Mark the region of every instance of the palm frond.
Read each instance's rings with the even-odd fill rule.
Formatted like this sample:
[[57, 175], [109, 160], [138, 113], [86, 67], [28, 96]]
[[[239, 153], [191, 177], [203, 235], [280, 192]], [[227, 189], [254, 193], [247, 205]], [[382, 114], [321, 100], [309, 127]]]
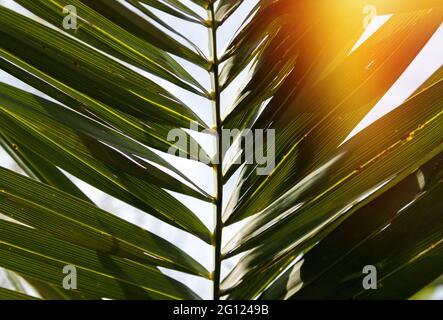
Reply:
[[[2, 80], [0, 84], [0, 144], [28, 177], [0, 167], [0, 213], [9, 219], [0, 221], [0, 266], [24, 278], [45, 299], [202, 299], [193, 289], [165, 274], [164, 268], [212, 280], [214, 299], [360, 299], [407, 298], [441, 275], [443, 224], [442, 210], [443, 100], [443, 72], [441, 67], [397, 108], [350, 138], [350, 133], [405, 72], [443, 23], [442, 1], [371, 1], [379, 14], [393, 15], [359, 47], [354, 46], [364, 31], [361, 13], [366, 1], [220, 0], [50, 0], [15, 0], [31, 15], [0, 5], [0, 69], [39, 92], [29, 92]], [[64, 172], [213, 247], [215, 259], [213, 273], [172, 242], [100, 208]], [[247, 145], [232, 145], [226, 157], [220, 142], [213, 157], [191, 137], [190, 129], [220, 136], [224, 129], [237, 129], [236, 139], [249, 130], [275, 130], [277, 138], [253, 146], [267, 150], [275, 149], [275, 167], [268, 176], [255, 173], [259, 165], [246, 162]], [[179, 157], [193, 160], [187, 164], [214, 168], [216, 195], [200, 187], [165, 154], [175, 147]], [[210, 230], [198, 215], [174, 194], [209, 203], [215, 208], [214, 230]], [[220, 32], [246, 5], [250, 6], [242, 24], [224, 49], [220, 47]], [[364, 291], [361, 285], [361, 270], [364, 265], [375, 265], [380, 272], [379, 291]], [[177, 21], [208, 31], [209, 55], [176, 25]], [[78, 269], [78, 289], [70, 291], [63, 289], [63, 266], [72, 265]], [[75, 6], [78, 28], [66, 31], [62, 25], [66, 6]], [[232, 103], [223, 112], [221, 96], [237, 82], [241, 82]], [[245, 225], [223, 246], [223, 230], [237, 222]], [[171, 131], [180, 132], [195, 147], [179, 146], [168, 138]], [[25, 294], [0, 288], [0, 299], [33, 299]], [[212, 105], [215, 124], [205, 123], [198, 111]], [[242, 255], [223, 280], [222, 262]], [[190, 70], [189, 65], [207, 74], [211, 88]], [[180, 92], [207, 102], [207, 106], [194, 106], [194, 99], [178, 98]], [[225, 188], [239, 174], [231, 195]]]

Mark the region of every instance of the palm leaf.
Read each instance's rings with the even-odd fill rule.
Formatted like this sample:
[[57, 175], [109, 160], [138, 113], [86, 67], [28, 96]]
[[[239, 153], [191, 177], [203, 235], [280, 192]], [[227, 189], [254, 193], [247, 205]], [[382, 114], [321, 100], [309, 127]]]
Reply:
[[36, 299], [32, 297], [24, 294], [18, 293], [18, 292], [2, 288], [0, 288], [0, 299], [3, 300], [32, 300]]
[[[408, 298], [438, 277], [442, 260], [441, 176], [443, 144], [443, 76], [441, 67], [400, 106], [343, 143], [353, 129], [396, 82], [439, 29], [443, 20], [442, 1], [372, 1], [377, 13], [393, 15], [358, 48], [352, 49], [364, 30], [361, 13], [366, 1], [248, 0], [237, 1], [179, 0], [58, 0], [44, 1], [16, 0], [30, 15], [0, 5], [0, 69], [38, 91], [31, 93], [8, 83], [0, 83], [0, 144], [28, 177], [0, 167], [0, 213], [11, 221], [0, 220], [0, 266], [24, 278], [45, 299], [201, 299], [193, 290], [165, 274], [162, 267], [213, 280], [213, 298], [244, 299], [357, 299]], [[64, 172], [214, 247], [214, 271], [210, 272], [176, 244], [100, 208]], [[246, 144], [232, 146], [226, 156], [220, 142], [212, 159], [187, 130], [192, 122], [196, 131], [208, 130], [220, 136], [224, 129], [238, 129], [235, 140], [248, 130], [276, 130], [276, 139], [253, 145], [257, 148], [275, 148], [275, 167], [268, 176], [257, 175], [258, 164], [245, 163]], [[179, 156], [213, 167], [217, 194], [213, 195], [190, 179], [166, 153], [179, 150]], [[174, 194], [211, 204], [215, 209], [214, 230], [210, 231], [199, 215]], [[378, 266], [380, 291], [364, 291], [361, 285], [361, 270], [364, 263]], [[225, 48], [220, 48], [220, 33], [247, 4], [251, 9], [243, 15], [244, 21]], [[209, 56], [176, 23], [208, 30]], [[69, 264], [78, 267], [78, 289], [71, 291], [63, 290], [63, 267]], [[79, 26], [74, 31], [61, 28], [66, 5], [74, 5]], [[214, 109], [214, 125], [203, 122], [196, 98]], [[239, 222], [246, 224], [222, 247], [224, 228]], [[222, 96], [241, 81], [232, 103], [222, 112]], [[0, 288], [0, 299], [31, 299], [25, 294]], [[223, 261], [242, 255], [225, 279], [221, 276]], [[171, 129], [192, 141], [193, 148], [169, 140]], [[237, 172], [240, 176], [230, 196], [226, 190]], [[196, 73], [203, 71], [211, 79], [210, 89]]]

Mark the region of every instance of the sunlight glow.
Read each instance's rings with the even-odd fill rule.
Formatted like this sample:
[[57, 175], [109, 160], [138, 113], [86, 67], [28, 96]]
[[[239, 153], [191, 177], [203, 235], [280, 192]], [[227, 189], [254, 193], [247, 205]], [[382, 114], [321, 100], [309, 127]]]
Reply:
[[393, 15], [385, 15], [381, 16], [375, 16], [371, 23], [365, 31], [361, 37], [356, 43], [352, 49], [350, 53], [354, 51], [359, 47], [370, 37], [389, 20], [392, 16]]
[[419, 54], [392, 87], [357, 126], [344, 141], [345, 142], [354, 136], [359, 132], [377, 120], [398, 107], [412, 95], [427, 79], [443, 65], [443, 23]]

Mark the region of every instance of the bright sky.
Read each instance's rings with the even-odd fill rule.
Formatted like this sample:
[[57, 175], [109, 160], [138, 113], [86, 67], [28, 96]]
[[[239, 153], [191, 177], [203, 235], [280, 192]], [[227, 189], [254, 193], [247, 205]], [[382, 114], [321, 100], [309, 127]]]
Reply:
[[[187, 252], [210, 270], [213, 270], [212, 263], [213, 257], [212, 248], [196, 238], [174, 228], [131, 207], [72, 177], [75, 182], [101, 207], [117, 215], [143, 227], [169, 240]], [[438, 31], [416, 59], [395, 84], [354, 131], [352, 135], [399, 105], [426, 80], [426, 78], [443, 65], [443, 26]], [[190, 161], [164, 156], [169, 160], [205, 190], [213, 192], [214, 186], [212, 170], [202, 165]], [[212, 111], [209, 102], [195, 95], [191, 94], [149, 74], [142, 73], [163, 85], [190, 106], [206, 123], [212, 123]], [[207, 54], [208, 50], [208, 35], [205, 29], [158, 12], [168, 22], [173, 25], [196, 44]], [[219, 44], [220, 52], [224, 49], [254, 4], [257, 0], [246, 0], [229, 22], [224, 25], [219, 31]], [[181, 195], [173, 194], [191, 208], [212, 230], [213, 226], [213, 210], [210, 205]], [[164, 271], [189, 285], [204, 298], [211, 298], [211, 285], [209, 281], [176, 272]], [[222, 101], [225, 109], [233, 101], [235, 94], [247, 77], [247, 68], [231, 85], [223, 94]], [[6, 82], [40, 95], [44, 95], [0, 70], [0, 81]], [[207, 73], [184, 61], [179, 59], [196, 78], [201, 79], [206, 88], [210, 87]], [[390, 17], [385, 16], [375, 18], [362, 37], [361, 43]], [[14, 168], [13, 161], [0, 149], [0, 165], [10, 168]], [[210, 138], [193, 134], [208, 151], [212, 149], [213, 143]], [[11, 0], [0, 0], [0, 4], [7, 6], [21, 12], [26, 12]], [[224, 242], [228, 241], [230, 236], [240, 226], [236, 225], [225, 230]], [[234, 176], [225, 188], [226, 194], [230, 194], [238, 176]], [[181, 0], [204, 16], [205, 12], [194, 5], [188, 0]], [[225, 274], [232, 266], [233, 260], [225, 263], [223, 269]]]

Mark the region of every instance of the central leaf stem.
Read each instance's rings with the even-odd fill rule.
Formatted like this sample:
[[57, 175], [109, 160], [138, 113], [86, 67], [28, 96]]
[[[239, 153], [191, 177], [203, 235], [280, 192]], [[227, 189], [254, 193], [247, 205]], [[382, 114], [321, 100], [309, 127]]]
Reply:
[[216, 189], [215, 218], [215, 229], [213, 235], [214, 257], [213, 288], [213, 296], [214, 300], [220, 300], [220, 284], [221, 262], [221, 248], [223, 223], [222, 222], [223, 193], [222, 150], [222, 144], [220, 140], [222, 136], [221, 108], [220, 99], [219, 72], [219, 64], [217, 52], [217, 24], [214, 6], [214, 1], [211, 1], [208, 11], [209, 33], [209, 43], [212, 66], [210, 71], [212, 90], [212, 101], [216, 135], [216, 151], [214, 169]]

